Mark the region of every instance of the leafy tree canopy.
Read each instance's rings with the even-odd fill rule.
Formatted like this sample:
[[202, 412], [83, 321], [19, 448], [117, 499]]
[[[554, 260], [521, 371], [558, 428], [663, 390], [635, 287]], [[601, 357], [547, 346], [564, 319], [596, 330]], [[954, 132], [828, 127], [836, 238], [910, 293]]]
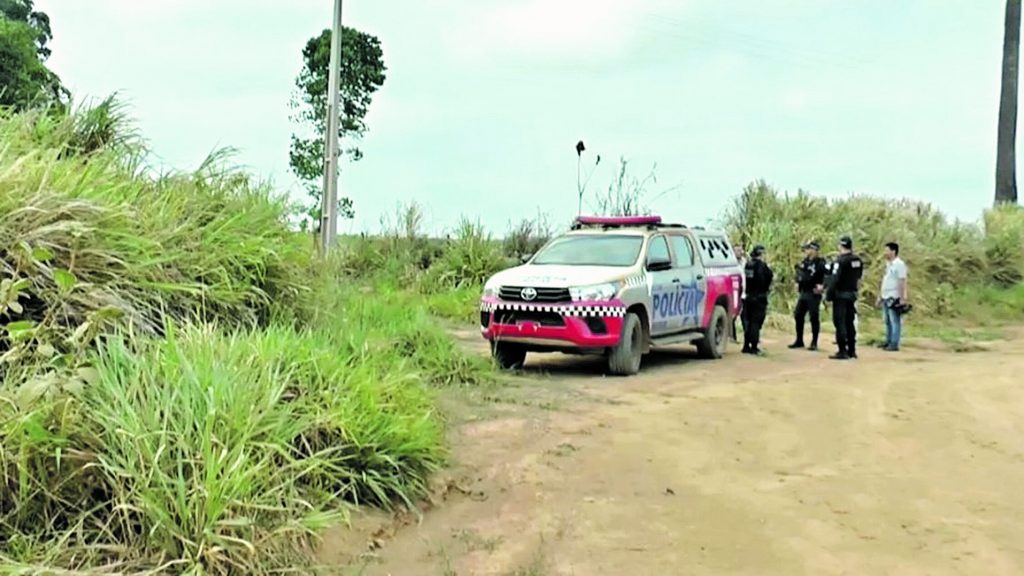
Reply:
[[[294, 121], [314, 134], [308, 138], [293, 133], [290, 151], [290, 165], [292, 170], [305, 184], [311, 200], [310, 215], [315, 221], [319, 221], [324, 165], [324, 142], [327, 125], [327, 112], [331, 38], [332, 30], [326, 29], [319, 35], [310, 39], [302, 51], [303, 67], [296, 80], [297, 91], [291, 106], [298, 112], [292, 117]], [[342, 53], [339, 82], [340, 103], [339, 116], [339, 138], [346, 142], [345, 154], [353, 161], [358, 161], [363, 155], [353, 142], [360, 139], [367, 130], [365, 119], [374, 94], [384, 83], [386, 69], [380, 42], [375, 36], [347, 27], [342, 28]], [[355, 217], [350, 198], [341, 198], [338, 214], [344, 217]]]
[[0, 106], [22, 109], [37, 104], [64, 104], [68, 98], [68, 93], [61, 83], [59, 77], [47, 68], [44, 63], [50, 54], [48, 43], [53, 37], [48, 16], [44, 13], [35, 11], [32, 0], [0, 0]]

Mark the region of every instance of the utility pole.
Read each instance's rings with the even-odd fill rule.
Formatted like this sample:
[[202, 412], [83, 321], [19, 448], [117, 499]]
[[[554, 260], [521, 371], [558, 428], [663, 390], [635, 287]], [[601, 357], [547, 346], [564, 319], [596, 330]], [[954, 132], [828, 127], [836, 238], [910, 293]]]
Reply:
[[342, 40], [342, 0], [335, 0], [330, 53], [327, 120], [327, 127], [325, 137], [325, 153], [322, 204], [321, 238], [323, 253], [327, 254], [335, 246], [337, 234], [338, 176], [339, 87], [339, 83]]

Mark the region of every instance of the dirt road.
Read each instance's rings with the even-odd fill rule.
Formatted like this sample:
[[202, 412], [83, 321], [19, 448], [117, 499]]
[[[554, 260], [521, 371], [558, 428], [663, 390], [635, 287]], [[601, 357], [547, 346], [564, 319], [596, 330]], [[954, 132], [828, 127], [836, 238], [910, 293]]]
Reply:
[[[781, 338], [768, 342], [769, 358], [742, 357], [734, 351], [721, 362], [698, 361], [688, 347], [647, 358], [642, 375], [627, 379], [601, 378], [596, 362], [563, 356], [531, 356], [529, 374], [510, 387], [480, 395], [472, 406], [453, 399], [451, 408], [464, 419], [452, 425], [455, 466], [444, 501], [402, 527], [378, 514], [356, 520], [356, 530], [328, 534], [321, 559], [356, 575], [638, 575], [699, 574], [859, 575], [1024, 574], [1024, 384], [1024, 340], [997, 344], [993, 350], [958, 354], [916, 349], [893, 355], [865, 348], [857, 362], [837, 363], [826, 359], [827, 352], [785, 351]], [[351, 554], [365, 551], [368, 538], [380, 546], [359, 561]]]

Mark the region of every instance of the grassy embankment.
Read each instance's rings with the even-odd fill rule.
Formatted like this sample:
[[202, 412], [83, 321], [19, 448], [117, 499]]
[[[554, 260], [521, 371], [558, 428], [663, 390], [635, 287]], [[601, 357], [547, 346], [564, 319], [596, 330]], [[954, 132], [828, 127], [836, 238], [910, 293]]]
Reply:
[[[433, 397], [438, 386], [487, 382], [494, 375], [486, 361], [460, 352], [431, 315], [472, 326], [480, 285], [487, 276], [537, 247], [549, 233], [544, 223], [523, 222], [501, 243], [467, 220], [445, 242], [424, 238], [419, 211], [411, 205], [376, 238], [347, 238], [343, 250], [325, 267], [310, 251], [311, 242], [285, 226], [291, 209], [243, 173], [225, 169], [217, 158], [195, 172], [149, 177], [141, 169], [142, 148], [104, 114], [0, 116], [0, 519], [0, 563], [6, 572], [45, 573], [47, 566], [132, 572], [159, 568], [186, 573], [258, 573], [307, 562], [313, 535], [326, 524], [340, 521], [351, 503], [391, 506], [423, 495], [430, 474], [444, 464], [443, 421]], [[961, 339], [970, 326], [989, 325], [989, 332], [1024, 315], [1024, 219], [1017, 209], [988, 213], [984, 228], [952, 223], [922, 205], [862, 198], [830, 203], [804, 195], [784, 198], [763, 185], [751, 185], [725, 217], [736, 241], [766, 243], [780, 282], [774, 310], [786, 311], [792, 298], [791, 273], [800, 241], [815, 237], [827, 245], [840, 233], [852, 234], [860, 247], [879, 246], [892, 237], [901, 242], [913, 273], [914, 323]], [[877, 257], [868, 268], [868, 280], [879, 276]], [[874, 282], [868, 281], [864, 298], [873, 299]]]
[[126, 572], [161, 569], [176, 573], [262, 573], [308, 561], [312, 537], [323, 526], [342, 520], [349, 504], [389, 505], [412, 501], [426, 492], [428, 476], [445, 463], [444, 420], [433, 401], [436, 387], [486, 382], [492, 375], [486, 360], [463, 354], [409, 293], [347, 275], [351, 255], [321, 266], [309, 250], [310, 243], [285, 226], [290, 208], [244, 174], [227, 169], [215, 158], [196, 172], [149, 177], [140, 168], [141, 149], [133, 138], [105, 137], [93, 142], [87, 116], [0, 115], [0, 563], [0, 572], [47, 573], [48, 567]]

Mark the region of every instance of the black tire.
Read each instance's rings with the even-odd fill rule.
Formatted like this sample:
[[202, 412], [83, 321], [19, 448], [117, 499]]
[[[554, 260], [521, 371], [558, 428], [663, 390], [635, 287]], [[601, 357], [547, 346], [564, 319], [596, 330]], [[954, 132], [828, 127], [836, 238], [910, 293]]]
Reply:
[[527, 353], [525, 347], [512, 343], [492, 341], [491, 346], [492, 357], [501, 369], [506, 370], [519, 370], [524, 366]]
[[704, 337], [696, 342], [698, 351], [701, 356], [708, 359], [719, 359], [723, 357], [727, 347], [730, 328], [728, 314], [725, 308], [719, 305], [714, 308], [707, 332]]
[[608, 359], [609, 371], [614, 375], [624, 376], [637, 374], [640, 368], [645, 335], [644, 329], [639, 317], [634, 313], [627, 313], [624, 320], [619, 344], [611, 349]]

